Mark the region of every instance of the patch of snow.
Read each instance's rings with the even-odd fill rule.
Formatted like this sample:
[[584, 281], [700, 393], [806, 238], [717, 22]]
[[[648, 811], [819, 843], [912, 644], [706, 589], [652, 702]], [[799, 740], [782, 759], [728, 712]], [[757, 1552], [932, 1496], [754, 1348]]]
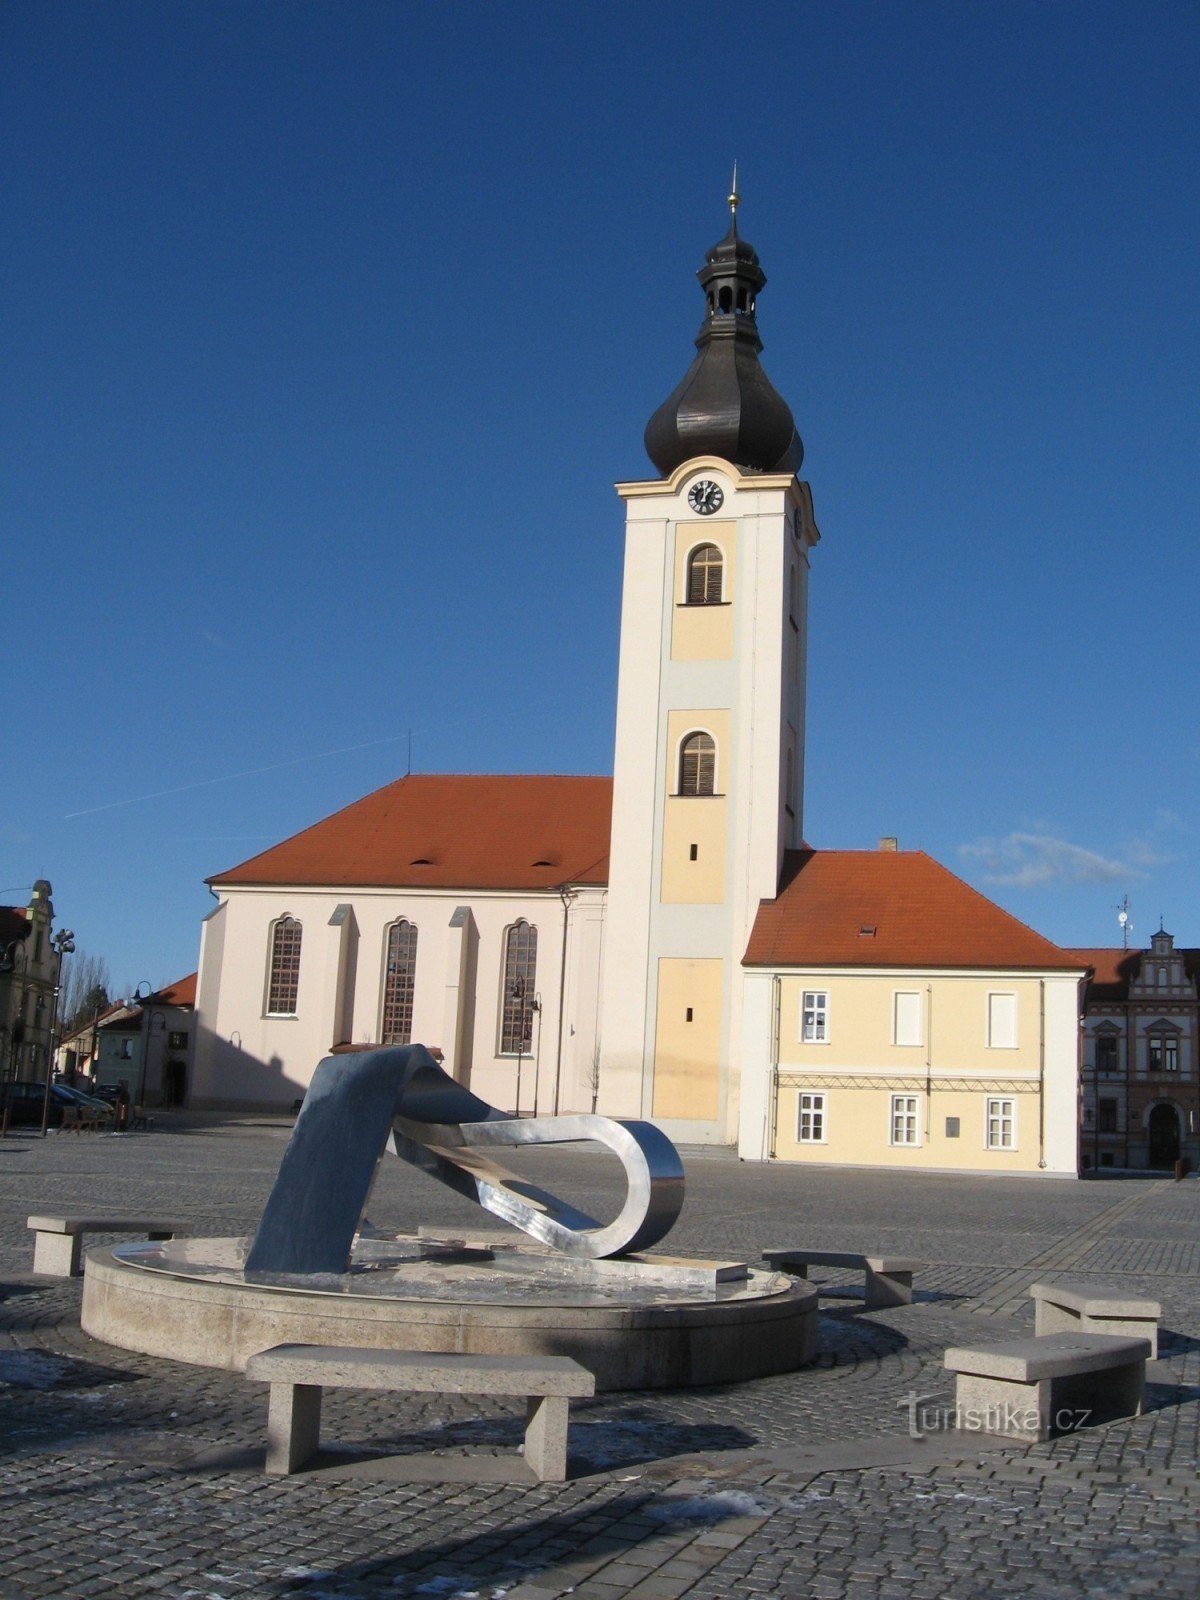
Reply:
[[733, 1517], [748, 1516], [763, 1517], [776, 1507], [761, 1497], [744, 1491], [723, 1490], [712, 1493], [682, 1498], [669, 1498], [654, 1502], [646, 1507], [645, 1514], [657, 1520], [711, 1522]]

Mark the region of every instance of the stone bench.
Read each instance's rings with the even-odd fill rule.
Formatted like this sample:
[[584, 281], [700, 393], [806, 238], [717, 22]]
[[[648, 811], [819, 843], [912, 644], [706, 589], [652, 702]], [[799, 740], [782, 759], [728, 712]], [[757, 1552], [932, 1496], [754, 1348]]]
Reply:
[[913, 1299], [912, 1275], [926, 1266], [924, 1261], [892, 1256], [871, 1256], [850, 1252], [797, 1249], [771, 1249], [763, 1251], [763, 1259], [775, 1270], [781, 1270], [798, 1277], [807, 1278], [809, 1266], [843, 1267], [862, 1271], [865, 1276], [865, 1305], [869, 1309], [911, 1304]]
[[27, 1217], [27, 1228], [35, 1233], [33, 1273], [63, 1277], [80, 1276], [83, 1237], [88, 1234], [131, 1234], [157, 1240], [192, 1234], [193, 1224], [187, 1221], [138, 1218], [123, 1216], [46, 1216], [35, 1215]]
[[1158, 1325], [1162, 1312], [1160, 1302], [1131, 1295], [1118, 1287], [1070, 1280], [1053, 1283], [1033, 1283], [1029, 1291], [1035, 1310], [1035, 1334], [1040, 1335], [1074, 1331], [1145, 1337], [1151, 1343], [1150, 1359], [1158, 1359]]
[[266, 1472], [292, 1474], [318, 1451], [323, 1388], [332, 1387], [399, 1392], [520, 1396], [527, 1400], [524, 1459], [539, 1481], [566, 1481], [569, 1397], [595, 1394], [595, 1375], [569, 1357], [514, 1354], [510, 1356], [417, 1352], [299, 1344], [280, 1345], [251, 1356], [245, 1370], [248, 1379], [270, 1383]]
[[1054, 1434], [1073, 1431], [1088, 1422], [1140, 1415], [1144, 1390], [1145, 1364], [1151, 1349], [1147, 1338], [1075, 1332], [1025, 1338], [983, 1348], [948, 1348], [943, 1367], [956, 1375], [956, 1425], [963, 1430], [998, 1434], [1028, 1441], [1044, 1441]]

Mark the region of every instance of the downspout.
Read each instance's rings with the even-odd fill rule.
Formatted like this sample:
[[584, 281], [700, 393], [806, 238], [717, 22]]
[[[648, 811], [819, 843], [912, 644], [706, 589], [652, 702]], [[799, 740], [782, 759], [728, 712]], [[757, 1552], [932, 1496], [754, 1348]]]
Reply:
[[926, 988], [928, 1016], [926, 1032], [926, 1093], [927, 1109], [925, 1121], [925, 1144], [931, 1143], [932, 1133], [932, 1030], [933, 996], [932, 985], [928, 984]]
[[1047, 1166], [1045, 1155], [1045, 1103], [1046, 1081], [1045, 1069], [1046, 1039], [1046, 997], [1045, 978], [1039, 980], [1039, 1157], [1038, 1164], [1039, 1170], [1045, 1170]]
[[570, 906], [575, 895], [564, 885], [560, 885], [558, 889], [563, 908], [560, 969], [558, 997], [558, 1009], [553, 1107], [553, 1115], [559, 1115], [560, 1088], [564, 1022], [568, 924]]
[[781, 980], [778, 973], [772, 976], [772, 1008], [771, 1031], [771, 1083], [767, 1108], [766, 1151], [768, 1160], [776, 1157], [777, 1137], [779, 1085], [779, 1069], [781, 994]]

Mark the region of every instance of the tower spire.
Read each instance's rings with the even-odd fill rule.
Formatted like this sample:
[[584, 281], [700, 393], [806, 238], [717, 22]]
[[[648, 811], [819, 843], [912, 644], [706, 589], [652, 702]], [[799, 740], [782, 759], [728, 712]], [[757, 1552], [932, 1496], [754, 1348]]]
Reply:
[[736, 161], [728, 201], [731, 213], [730, 229], [725, 237], [707, 251], [705, 261], [697, 275], [705, 296], [706, 314], [695, 342], [698, 353], [678, 386], [652, 416], [644, 432], [647, 454], [664, 477], [688, 459], [707, 454], [718, 456], [745, 471], [798, 472], [804, 453], [789, 406], [771, 385], [758, 359], [762, 346], [756, 322], [757, 296], [767, 281], [755, 249], [736, 232], [739, 198]]

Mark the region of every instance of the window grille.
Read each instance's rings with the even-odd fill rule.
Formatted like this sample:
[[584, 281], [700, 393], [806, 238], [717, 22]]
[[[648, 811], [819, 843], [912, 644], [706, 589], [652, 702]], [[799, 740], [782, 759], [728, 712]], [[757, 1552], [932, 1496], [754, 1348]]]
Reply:
[[521, 919], [508, 930], [505, 951], [500, 1050], [502, 1054], [522, 1054], [527, 1052], [531, 1042], [536, 983], [537, 929]]
[[417, 948], [417, 927], [403, 918], [389, 928], [387, 936], [381, 1040], [384, 1045], [402, 1045], [411, 1043]]
[[272, 932], [267, 1012], [273, 1015], [296, 1015], [297, 1008], [302, 926], [296, 919], [286, 915], [275, 923]]

